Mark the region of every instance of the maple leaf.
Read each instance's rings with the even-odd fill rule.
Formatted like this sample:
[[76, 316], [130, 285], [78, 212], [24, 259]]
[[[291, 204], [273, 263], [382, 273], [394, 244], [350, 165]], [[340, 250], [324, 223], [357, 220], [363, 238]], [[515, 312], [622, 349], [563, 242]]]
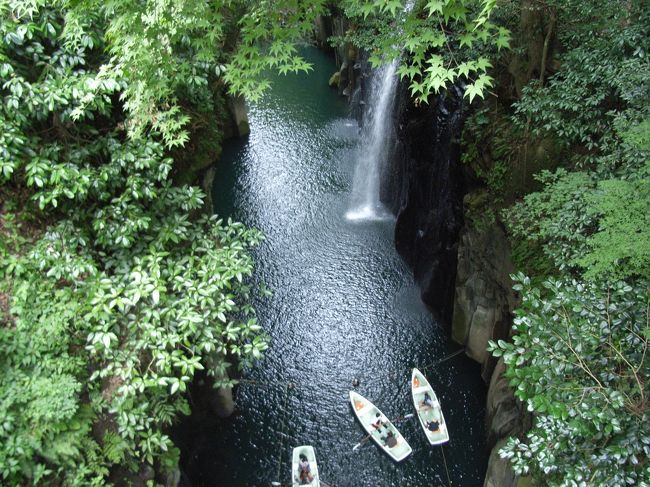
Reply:
[[472, 65], [474, 63], [464, 62], [457, 66], [459, 76], [462, 75], [466, 77], [468, 77], [470, 71], [474, 70]]
[[479, 71], [484, 71], [488, 68], [493, 66], [492, 65], [487, 58], [482, 57], [481, 56], [476, 63], [476, 70]]
[[433, 15], [434, 12], [438, 12], [442, 13], [445, 6], [446, 2], [442, 0], [432, 0], [427, 3], [425, 7], [429, 10], [429, 16]]
[[475, 39], [474, 35], [468, 32], [464, 35], [459, 36], [460, 44], [460, 48], [464, 45], [466, 45], [471, 48], [471, 46]]
[[480, 96], [481, 98], [485, 98], [484, 97], [482, 89], [475, 84], [471, 84], [467, 86], [466, 86], [465, 90], [464, 97], [469, 97], [470, 104], [474, 100], [472, 99], [476, 96]]

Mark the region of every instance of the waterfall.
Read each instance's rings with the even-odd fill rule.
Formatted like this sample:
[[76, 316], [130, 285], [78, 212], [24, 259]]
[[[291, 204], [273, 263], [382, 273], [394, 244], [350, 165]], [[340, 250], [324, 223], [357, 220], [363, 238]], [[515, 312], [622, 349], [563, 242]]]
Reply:
[[[380, 198], [380, 188], [382, 172], [391, 150], [391, 142], [393, 138], [393, 129], [392, 118], [397, 82], [396, 72], [401, 59], [395, 59], [391, 63], [374, 70], [372, 77], [369, 100], [369, 107], [365, 115], [357, 165], [354, 176], [350, 207], [346, 214], [347, 220], [379, 220], [392, 218], [392, 214], [382, 205]], [[404, 5], [404, 15], [412, 11], [415, 1], [409, 0]]]
[[373, 220], [384, 219], [393, 217], [389, 211], [382, 206], [380, 199], [380, 190], [381, 174], [390, 149], [389, 143], [392, 138], [392, 116], [397, 80], [396, 72], [399, 60], [374, 70], [371, 81], [370, 101], [360, 143], [358, 160], [354, 177], [350, 208], [346, 214], [346, 218], [350, 220]]

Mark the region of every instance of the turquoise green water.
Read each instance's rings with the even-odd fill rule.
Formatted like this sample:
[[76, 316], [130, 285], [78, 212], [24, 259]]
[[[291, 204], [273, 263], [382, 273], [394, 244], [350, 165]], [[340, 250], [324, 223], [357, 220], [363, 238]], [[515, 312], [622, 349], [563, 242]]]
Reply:
[[[326, 85], [334, 66], [321, 52], [309, 49], [306, 53], [317, 69], [310, 75], [277, 78], [271, 92], [260, 102], [250, 108], [251, 135], [246, 139], [233, 141], [225, 148], [213, 194], [217, 212], [263, 230], [267, 239], [256, 251], [257, 270], [254, 278], [270, 287], [275, 295], [256, 304], [259, 320], [272, 340], [266, 358], [245, 376], [261, 385], [244, 384], [237, 389], [237, 415], [227, 420], [187, 425], [191, 445], [184, 450], [183, 463], [195, 486], [269, 486], [272, 481], [289, 482], [291, 448], [306, 443], [315, 447], [322, 478], [332, 486], [448, 486], [447, 469], [452, 486], [481, 486], [486, 463], [483, 415], [485, 392], [477, 366], [460, 355], [426, 371], [426, 375], [440, 397], [452, 440], [442, 448], [429, 446], [415, 418], [396, 423], [414, 450], [411, 456], [398, 465], [369, 441], [356, 451], [352, 448], [365, 434], [353, 415], [347, 396], [355, 378], [361, 381], [355, 390], [375, 403], [390, 419], [412, 412], [409, 384], [411, 367], [432, 364], [455, 350], [421, 302], [409, 270], [393, 249], [393, 221], [353, 222], [346, 220], [359, 140], [357, 124], [348, 118], [347, 103]], [[294, 389], [287, 391], [287, 383], [296, 384]]]

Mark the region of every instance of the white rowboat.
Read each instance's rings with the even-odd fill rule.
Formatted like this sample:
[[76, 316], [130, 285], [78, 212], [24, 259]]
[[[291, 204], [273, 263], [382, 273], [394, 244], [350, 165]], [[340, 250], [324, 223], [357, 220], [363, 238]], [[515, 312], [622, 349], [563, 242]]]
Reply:
[[[449, 439], [449, 434], [439, 401], [435, 393], [427, 380], [421, 372], [415, 367], [412, 372], [411, 385], [412, 396], [415, 408], [421, 425], [430, 444], [435, 445], [446, 443]], [[423, 403], [426, 392], [432, 400], [433, 406], [428, 406]], [[427, 426], [432, 422], [437, 422], [439, 426], [437, 430], [433, 431]]]
[[[319, 487], [319, 477], [314, 448], [308, 445], [295, 447], [293, 450], [292, 461], [292, 486], [295, 487], [306, 486]], [[299, 466], [301, 454], [306, 456], [309, 463], [312, 480], [301, 484]]]
[[[354, 391], [350, 391], [349, 395], [353, 410], [364, 429], [380, 448], [388, 454], [391, 458], [397, 462], [404, 460], [413, 450], [401, 434], [382, 412], [373, 404], [368, 400]], [[396, 441], [392, 447], [387, 445], [385, 441], [390, 431], [392, 433]], [[381, 419], [382, 425], [379, 429], [372, 425], [378, 418]]]

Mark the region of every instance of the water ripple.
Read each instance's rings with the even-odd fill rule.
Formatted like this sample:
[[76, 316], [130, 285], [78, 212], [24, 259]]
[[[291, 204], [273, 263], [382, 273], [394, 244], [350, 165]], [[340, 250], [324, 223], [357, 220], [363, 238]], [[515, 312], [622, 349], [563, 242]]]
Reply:
[[[364, 435], [348, 404], [348, 393], [355, 378], [361, 381], [357, 390], [375, 402], [390, 418], [412, 412], [408, 385], [411, 366], [431, 363], [451, 352], [443, 334], [421, 302], [410, 272], [393, 248], [393, 218], [359, 223], [345, 219], [357, 157], [358, 126], [346, 116], [347, 107], [325, 83], [334, 66], [317, 51], [309, 51], [309, 57], [320, 66], [311, 77], [290, 77], [277, 80], [273, 91], [250, 111], [251, 136], [245, 141], [234, 141], [225, 149], [213, 194], [220, 213], [261, 229], [267, 238], [255, 252], [257, 267], [255, 279], [273, 288], [274, 296], [256, 304], [260, 322], [272, 340], [266, 358], [246, 377], [268, 386], [242, 385], [237, 390], [238, 416], [210, 425], [198, 425], [189, 433], [192, 444], [183, 451], [196, 486], [269, 486], [271, 481], [288, 481], [291, 447], [309, 443], [315, 447], [323, 479], [334, 486], [435, 486], [447, 484], [440, 448], [431, 448], [414, 420], [397, 424], [415, 452], [398, 466], [370, 443], [353, 452], [352, 448]], [[484, 389], [475, 367], [458, 356], [427, 373], [442, 402], [453, 440], [444, 447], [453, 485], [471, 487], [481, 485], [486, 461], [482, 423]], [[287, 382], [297, 386], [287, 394]]]

